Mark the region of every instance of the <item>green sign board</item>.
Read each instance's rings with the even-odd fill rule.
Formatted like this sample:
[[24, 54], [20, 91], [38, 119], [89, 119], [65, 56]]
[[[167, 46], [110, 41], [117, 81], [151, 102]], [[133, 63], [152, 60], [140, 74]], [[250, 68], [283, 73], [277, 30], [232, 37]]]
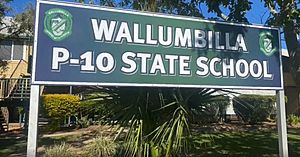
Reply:
[[281, 56], [279, 37], [279, 29], [259, 26], [211, 21], [187, 17], [117, 9], [49, 1], [40, 1], [38, 5], [33, 68], [33, 84], [82, 85], [123, 86], [149, 86], [172, 87], [223, 88], [270, 89], [282, 89], [282, 79]]

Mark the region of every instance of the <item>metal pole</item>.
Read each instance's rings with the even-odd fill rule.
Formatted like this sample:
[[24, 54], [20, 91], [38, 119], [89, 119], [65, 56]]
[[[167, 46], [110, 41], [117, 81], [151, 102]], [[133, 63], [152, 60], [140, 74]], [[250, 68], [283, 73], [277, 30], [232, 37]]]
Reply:
[[279, 147], [279, 156], [282, 157], [288, 157], [288, 148], [287, 133], [286, 116], [285, 105], [285, 101], [284, 90], [278, 90], [276, 91], [277, 99], [277, 125], [278, 129]]
[[36, 157], [37, 143], [38, 125], [38, 116], [39, 104], [40, 90], [40, 86], [38, 85], [31, 85], [30, 100], [29, 119], [28, 135], [27, 146], [27, 157]]
[[73, 92], [73, 86], [70, 86], [69, 89], [69, 94], [72, 94]]

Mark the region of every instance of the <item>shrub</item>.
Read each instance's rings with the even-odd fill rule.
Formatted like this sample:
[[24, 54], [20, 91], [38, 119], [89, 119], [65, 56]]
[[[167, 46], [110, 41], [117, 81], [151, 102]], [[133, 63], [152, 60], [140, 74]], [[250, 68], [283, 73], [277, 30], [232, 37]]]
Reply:
[[44, 156], [45, 157], [75, 157], [77, 156], [72, 149], [72, 146], [68, 144], [63, 143], [59, 145], [55, 145], [47, 149], [46, 150]]
[[117, 151], [118, 145], [117, 143], [116, 143], [111, 139], [107, 137], [105, 137], [99, 136], [101, 137], [96, 137], [92, 142], [85, 147], [86, 156], [89, 157], [111, 157], [115, 155]]
[[204, 104], [200, 105], [198, 110], [193, 110], [193, 112], [196, 112], [196, 116], [194, 122], [196, 123], [200, 123], [204, 124], [214, 122], [223, 122], [221, 121], [225, 120], [226, 108], [230, 103], [229, 98], [225, 96], [217, 96], [213, 98], [211, 102], [207, 103], [202, 103]]
[[85, 117], [83, 117], [77, 121], [77, 126], [80, 128], [85, 128], [89, 127], [92, 123], [88, 118], [86, 115]]
[[233, 106], [235, 111], [239, 117], [241, 117], [244, 122], [248, 122], [252, 124], [253, 124], [265, 121], [269, 118], [273, 110], [274, 110], [275, 96], [271, 96], [253, 95], [243, 95], [243, 94], [233, 99]]
[[292, 126], [296, 126], [296, 125], [300, 124], [300, 117], [293, 114], [292, 114], [288, 116], [288, 124]]
[[93, 120], [93, 122], [97, 121], [97, 123], [101, 123], [105, 122], [108, 118], [115, 115], [115, 113], [112, 113], [111, 106], [112, 108], [111, 104], [115, 102], [110, 95], [104, 92], [99, 91], [95, 90], [97, 91], [91, 90], [93, 91], [87, 92], [82, 95], [83, 99], [80, 103], [80, 115], [81, 117], [88, 116], [88, 118]]
[[47, 94], [49, 95], [44, 95], [42, 98], [42, 103], [44, 107], [47, 114], [51, 120], [51, 124], [50, 125], [52, 130], [57, 130], [62, 122], [66, 116], [70, 116], [75, 114], [78, 110], [80, 106], [79, 103], [80, 103], [80, 99], [79, 96], [77, 96], [66, 94]]

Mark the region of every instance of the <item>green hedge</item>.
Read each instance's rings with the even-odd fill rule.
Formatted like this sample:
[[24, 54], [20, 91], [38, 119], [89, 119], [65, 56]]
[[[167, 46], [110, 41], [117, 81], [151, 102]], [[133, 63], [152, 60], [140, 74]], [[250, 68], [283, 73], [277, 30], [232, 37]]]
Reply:
[[244, 122], [248, 122], [252, 124], [261, 122], [266, 121], [274, 110], [274, 105], [276, 100], [275, 96], [273, 96], [251, 95], [243, 94], [233, 99], [233, 106], [236, 113]]
[[289, 125], [294, 126], [296, 126], [300, 124], [300, 117], [293, 114], [292, 114], [290, 115], [289, 115], [287, 120]]
[[78, 111], [80, 107], [80, 100], [79, 96], [72, 95], [66, 94], [48, 94], [42, 96], [42, 103], [47, 114], [51, 120], [51, 129], [54, 130], [58, 129], [60, 125], [60, 124], [64, 119], [65, 117], [73, 115], [78, 112]]
[[195, 123], [206, 124], [208, 123], [223, 122], [223, 120], [225, 120], [226, 111], [226, 107], [230, 104], [229, 98], [225, 96], [214, 96], [216, 97], [212, 98], [213, 101], [206, 103], [201, 104], [197, 110], [193, 110], [193, 111], [196, 116], [194, 122]]

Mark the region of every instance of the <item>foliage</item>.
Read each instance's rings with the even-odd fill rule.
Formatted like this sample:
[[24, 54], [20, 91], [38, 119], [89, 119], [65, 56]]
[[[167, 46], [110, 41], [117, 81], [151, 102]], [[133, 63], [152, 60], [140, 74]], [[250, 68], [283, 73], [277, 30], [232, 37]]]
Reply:
[[[9, 3], [13, 0], [1, 0], [0, 3], [0, 26], [2, 26], [3, 25], [2, 20], [2, 19], [9, 10], [10, 12], [11, 8], [9, 7]], [[1, 31], [1, 27], [0, 29]]]
[[101, 137], [97, 137], [90, 143], [85, 147], [85, 156], [90, 157], [111, 157], [115, 155], [117, 151], [118, 145], [118, 144], [108, 137], [104, 137], [100, 136]]
[[1, 38], [17, 38], [21, 36], [24, 38], [25, 37], [29, 37], [29, 38], [33, 37], [34, 21], [34, 13], [35, 13], [33, 5], [30, 3], [28, 3], [25, 9], [25, 11], [16, 15], [9, 25], [8, 25], [2, 21], [6, 13], [12, 9], [9, 6], [9, 2], [13, 1], [11, 0], [2, 0], [0, 3], [0, 31], [6, 29], [7, 29], [10, 34], [11, 35], [2, 35], [1, 33]]
[[233, 105], [234, 109], [238, 116], [242, 118], [243, 121], [251, 123], [257, 123], [262, 122], [266, 120], [269, 118], [273, 110], [274, 110], [275, 98], [274, 96], [251, 95], [243, 94], [233, 99]]
[[[6, 28], [8, 27], [2, 20], [7, 12], [11, 10], [10, 6], [9, 8], [9, 3], [13, 0], [1, 0], [0, 3], [0, 31], [1, 31]], [[3, 78], [2, 74], [7, 70], [7, 61], [5, 61], [0, 58], [0, 74]], [[2, 39], [1, 33], [0, 36], [0, 43]]]
[[201, 106], [204, 104], [208, 104], [214, 100], [217, 96], [213, 96], [211, 95], [217, 91], [208, 89], [191, 89], [169, 88], [104, 88], [100, 90], [108, 94], [97, 97], [100, 102], [104, 104], [110, 104], [108, 110], [109, 110], [108, 115], [106, 118], [108, 123], [118, 124], [122, 127], [130, 126], [125, 139], [125, 144], [122, 156], [171, 156], [184, 156], [187, 152], [189, 148], [188, 139], [191, 135], [190, 130], [190, 122], [197, 120], [196, 111], [202, 110]]
[[279, 0], [263, 0], [265, 3], [265, 7], [268, 8], [272, 16], [269, 18], [267, 22], [272, 25], [277, 26], [285, 27], [288, 26], [289, 28], [291, 25], [294, 29], [293, 31], [298, 34], [300, 33], [300, 13], [299, 6], [300, 2], [296, 0], [283, 1]]
[[19, 114], [24, 114], [25, 110], [23, 106], [19, 106], [15, 108], [17, 109], [17, 112]]
[[68, 144], [63, 143], [59, 145], [55, 145], [51, 147], [46, 149], [44, 156], [45, 157], [73, 157], [77, 156], [74, 152], [73, 150], [72, 152], [72, 146]]
[[[236, 0], [220, 0], [216, 1], [206, 0], [200, 0], [200, 2], [205, 4], [208, 8], [208, 12], [212, 12], [217, 13], [217, 16], [221, 18], [221, 20], [236, 22], [241, 22], [248, 23], [248, 19], [246, 17], [246, 13], [252, 8], [251, 6], [253, 3], [249, 1], [240, 0], [234, 1]], [[225, 15], [221, 9], [222, 8], [227, 8], [229, 13], [227, 14], [229, 15]]]
[[42, 103], [48, 116], [51, 118], [51, 126], [53, 130], [54, 130], [58, 129], [60, 124], [65, 117], [68, 116], [74, 115], [78, 110], [80, 106], [80, 100], [79, 96], [72, 95], [66, 94], [47, 94], [42, 97]]
[[80, 128], [85, 128], [89, 127], [92, 123], [88, 118], [86, 115], [85, 117], [81, 117], [77, 122], [77, 126]]
[[299, 125], [300, 123], [300, 117], [293, 114], [292, 114], [290, 115], [289, 115], [287, 120], [289, 125], [294, 126]]
[[299, 72], [300, 64], [300, 43], [298, 40], [298, 35], [300, 32], [300, 9], [299, 11], [300, 1], [298, 0], [284, 0], [286, 1], [278, 0], [261, 0], [265, 2], [265, 7], [270, 11], [270, 15], [267, 21], [267, 24], [272, 25], [279, 27], [281, 27], [282, 32], [283, 32], [288, 52], [289, 52], [289, 57], [287, 58], [287, 62], [283, 62], [284, 68], [284, 70], [288, 72], [293, 76], [294, 80], [298, 86], [300, 83], [300, 70]]
[[[4, 77], [2, 74], [6, 71], [7, 71], [8, 68], [7, 65], [8, 64], [6, 60], [2, 60], [0, 57], [0, 76]], [[1, 38], [0, 40], [1, 42]]]
[[103, 93], [99, 93], [87, 94], [83, 93], [83, 98], [85, 99], [81, 101], [80, 104], [80, 111], [81, 117], [85, 117], [90, 118], [97, 121], [101, 120], [101, 119], [104, 115], [108, 115], [109, 110], [108, 109], [108, 104], [104, 103], [103, 103], [102, 99], [98, 100], [97, 99], [98, 97], [105, 96], [105, 94]]
[[[125, 0], [121, 1], [111, 0], [100, 0], [100, 5], [108, 6], [113, 7], [119, 7], [129, 9], [127, 8], [134, 9], [144, 11], [148, 11], [165, 13], [169, 14], [184, 15], [197, 17], [201, 17], [202, 18], [203, 16], [200, 9], [199, 8], [199, 1], [197, 0], [188, 1], [174, 0], [167, 0], [163, 1], [151, 0], [152, 1], [146, 0], [139, 0], [141, 1], [133, 0]], [[95, 0], [74, 0], [81, 3], [86, 3], [95, 4]]]
[[45, 107], [45, 108], [48, 112], [48, 115], [51, 117], [59, 117], [70, 116], [74, 114], [78, 111], [80, 98], [78, 96], [66, 94], [48, 94], [43, 96], [43, 103]]
[[21, 13], [16, 15], [14, 22], [14, 27], [10, 28], [12, 33], [11, 37], [12, 36], [15, 37], [19, 37], [20, 35], [23, 37], [33, 37], [34, 23], [35, 12], [34, 7], [30, 2], [26, 7], [24, 12]]
[[205, 103], [198, 107], [202, 109], [192, 111], [195, 112], [195, 116], [197, 116], [198, 117], [194, 123], [205, 123], [218, 122], [222, 122], [225, 118], [226, 107], [230, 104], [229, 98], [226, 96], [217, 96], [211, 100], [211, 102], [205, 104]]

